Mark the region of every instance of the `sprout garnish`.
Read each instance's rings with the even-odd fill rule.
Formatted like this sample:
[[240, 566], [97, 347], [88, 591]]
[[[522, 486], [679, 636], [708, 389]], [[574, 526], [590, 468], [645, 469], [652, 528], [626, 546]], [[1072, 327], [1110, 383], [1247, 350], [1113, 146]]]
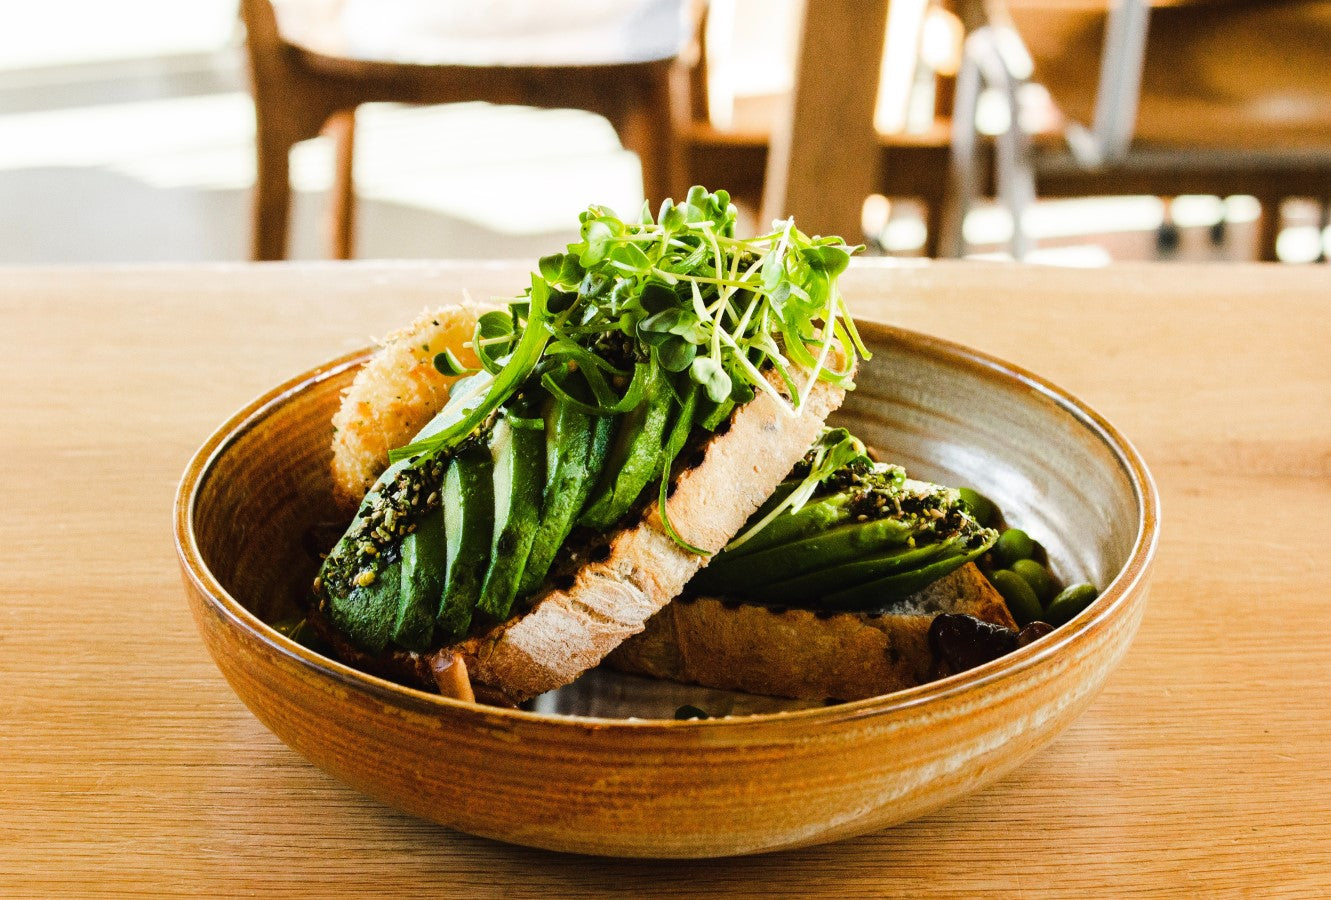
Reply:
[[[542, 258], [528, 290], [502, 311], [488, 312], [479, 318], [471, 344], [491, 382], [483, 392], [467, 392], [447, 427], [392, 452], [389, 459], [416, 463], [452, 452], [501, 408], [515, 393], [538, 382], [549, 394], [596, 416], [626, 413], [642, 403], [645, 386], [665, 375], [678, 408], [687, 412], [684, 426], [672, 429], [660, 461], [663, 482], [688, 436], [688, 422], [714, 429], [735, 408], [763, 392], [788, 416], [797, 416], [818, 379], [850, 389], [856, 357], [869, 357], [835, 282], [856, 250], [838, 237], [808, 237], [786, 219], [766, 234], [745, 241], [734, 236], [736, 212], [727, 193], [694, 187], [680, 205], [667, 200], [654, 220], [646, 207], [640, 223], [622, 220], [605, 207], [593, 206], [580, 215], [581, 239], [561, 253]], [[434, 363], [446, 374], [465, 374], [455, 355], [444, 353]], [[669, 534], [688, 547], [666, 521]]]

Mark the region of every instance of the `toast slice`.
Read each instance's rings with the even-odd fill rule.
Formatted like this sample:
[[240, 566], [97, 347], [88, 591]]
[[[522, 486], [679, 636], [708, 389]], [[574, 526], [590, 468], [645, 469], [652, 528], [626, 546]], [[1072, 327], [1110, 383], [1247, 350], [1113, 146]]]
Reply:
[[[649, 620], [679, 594], [708, 558], [686, 550], [665, 532], [657, 502], [651, 502], [637, 522], [610, 534], [569, 577], [570, 581], [538, 596], [529, 611], [441, 653], [460, 653], [473, 680], [488, 699], [516, 703], [568, 683], [600, 661], [627, 638], [643, 630]], [[794, 419], [781, 411], [769, 395], [761, 394], [738, 410], [725, 433], [712, 436], [691, 459], [697, 464], [675, 473], [667, 505], [668, 521], [687, 544], [716, 553], [733, 537], [807, 451], [820, 432], [828, 415], [842, 403], [844, 391], [830, 383], [818, 382]]]
[[941, 613], [965, 613], [988, 622], [1016, 629], [1015, 623], [1002, 598], [972, 562], [879, 613], [829, 613], [800, 609], [781, 609], [708, 597], [680, 598], [648, 621], [645, 630], [624, 642], [607, 657], [607, 665], [620, 671], [717, 688], [809, 700], [832, 699], [843, 701], [864, 699], [928, 682], [934, 663], [927, 636], [934, 617]]
[[[566, 575], [534, 598], [529, 608], [486, 631], [427, 654], [391, 648], [381, 653], [366, 653], [339, 634], [318, 605], [311, 611], [310, 623], [341, 659], [357, 668], [431, 690], [445, 690], [441, 678], [452, 677], [461, 661], [477, 697], [491, 704], [514, 705], [569, 683], [599, 662], [625, 639], [643, 630], [651, 618], [677, 596], [709, 558], [688, 552], [665, 532], [657, 502], [650, 502], [636, 520], [608, 534], [597, 544], [575, 550], [581, 559], [570, 559]], [[686, 543], [716, 553], [731, 539], [804, 455], [821, 431], [827, 417], [844, 401], [844, 389], [820, 380], [793, 418], [764, 392], [734, 412], [728, 427], [721, 428], [693, 453], [683, 453], [674, 473], [666, 508], [670, 524]]]

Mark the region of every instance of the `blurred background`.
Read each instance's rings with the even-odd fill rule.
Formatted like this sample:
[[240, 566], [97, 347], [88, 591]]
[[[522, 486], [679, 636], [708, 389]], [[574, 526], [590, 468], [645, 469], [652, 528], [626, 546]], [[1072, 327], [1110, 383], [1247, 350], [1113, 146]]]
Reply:
[[[653, 182], [677, 193], [696, 177], [742, 196], [747, 227], [758, 228], [764, 213], [764, 168], [771, 146], [794, 159], [783, 178], [798, 175], [800, 123], [828, 113], [792, 101], [801, 74], [837, 69], [846, 27], [817, 22], [821, 12], [857, 15], [855, 4], [789, 0], [566, 2], [381, 0], [228, 0], [48, 0], [14, 6], [0, 35], [0, 264], [242, 260], [257, 256], [532, 258], [571, 238], [578, 211], [591, 202], [634, 211]], [[1103, 88], [1106, 30], [1118, 27], [1097, 4], [1052, 3], [1063, 30], [1052, 39], [1040, 9], [893, 0], [849, 24], [873, 33], [856, 44], [872, 105], [872, 128], [891, 173], [855, 196], [860, 229], [873, 252], [903, 256], [950, 252], [936, 242], [946, 177], [956, 159], [954, 111], [964, 109], [978, 147], [973, 196], [960, 221], [960, 254], [1092, 267], [1120, 259], [1324, 261], [1331, 239], [1326, 217], [1329, 100], [1286, 80], [1326, 49], [1326, 3], [1285, 4], [1310, 18], [1281, 25], [1286, 52], [1273, 57], [1260, 111], [1287, 131], [1263, 132], [1261, 120], [1234, 137], [1189, 95], [1242, 108], [1241, 85], [1262, 78], [1225, 71], [1219, 14], [1246, 4], [1166, 3], [1167, 13], [1204, 7], [1203, 26], [1185, 52], [1147, 42], [1132, 95], [1139, 130], [1156, 117], [1181, 127], [1161, 140], [1185, 159], [1162, 175], [1169, 193], [1111, 152], [1095, 158], [1091, 103], [1077, 124], [1077, 101], [1060, 102], [1059, 89], [1080, 80]], [[282, 158], [289, 141], [290, 210], [285, 248], [263, 253], [252, 205], [264, 128]], [[536, 83], [584, 63], [626, 66], [597, 89]], [[600, 107], [600, 99], [543, 110], [552, 89], [555, 97], [638, 91], [638, 107]], [[1011, 146], [1022, 164], [1001, 177], [992, 147], [1019, 128], [1026, 143]], [[1154, 56], [1165, 53], [1185, 83], [1153, 87]], [[979, 81], [973, 111], [964, 95], [968, 52]], [[1013, 206], [1011, 184], [1030, 179], [1034, 202]], [[1019, 216], [1029, 246], [1013, 248], [1013, 214]], [[1151, 41], [1181, 30], [1152, 20]], [[1221, 69], [1187, 69], [1188, 51]], [[1151, 136], [1138, 130], [1122, 144], [1133, 152]], [[483, 103], [501, 94], [538, 105]], [[342, 109], [354, 97], [354, 140]], [[425, 105], [384, 101], [398, 99], [459, 99]], [[1080, 62], [1071, 76], [1056, 64], [1069, 56]], [[1268, 143], [1293, 159], [1265, 160]], [[270, 110], [257, 121], [253, 89]]]

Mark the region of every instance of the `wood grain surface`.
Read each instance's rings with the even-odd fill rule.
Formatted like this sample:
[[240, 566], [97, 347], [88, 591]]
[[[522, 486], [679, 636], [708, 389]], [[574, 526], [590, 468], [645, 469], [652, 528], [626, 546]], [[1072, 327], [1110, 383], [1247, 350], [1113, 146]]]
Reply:
[[495, 896], [633, 894], [648, 895], [971, 896], [978, 892], [1321, 896], [1331, 890], [1331, 599], [1327, 594], [1331, 498], [1331, 281], [1322, 268], [1138, 266], [1088, 271], [989, 266], [857, 264], [844, 280], [856, 314], [940, 334], [1019, 363], [1079, 395], [1133, 439], [1152, 467], [1163, 496], [1164, 531], [1144, 625], [1128, 657], [1094, 705], [1064, 736], [998, 785], [922, 820], [848, 842], [763, 857], [684, 863], [611, 861], [520, 849], [450, 832], [380, 807], [307, 764], [264, 729], [232, 694], [206, 655], [186, 608], [171, 540], [171, 496], [188, 455], [232, 411], [272, 384], [396, 328], [429, 303], [510, 293], [525, 282], [524, 264], [367, 264], [0, 270], [0, 498], [0, 820], [0, 895], [215, 894]]

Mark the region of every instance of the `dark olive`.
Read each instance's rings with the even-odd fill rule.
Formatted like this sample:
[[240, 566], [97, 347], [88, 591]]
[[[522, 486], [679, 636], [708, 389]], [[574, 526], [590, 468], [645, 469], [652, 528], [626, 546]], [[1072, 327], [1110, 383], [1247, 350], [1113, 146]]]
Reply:
[[928, 635], [929, 645], [936, 659], [954, 673], [970, 669], [1009, 653], [1017, 647], [1017, 634], [1011, 629], [962, 614], [939, 614], [932, 622]]
[[1020, 630], [1017, 636], [1017, 644], [1018, 648], [1026, 646], [1054, 631], [1054, 626], [1045, 621], [1033, 621]]

